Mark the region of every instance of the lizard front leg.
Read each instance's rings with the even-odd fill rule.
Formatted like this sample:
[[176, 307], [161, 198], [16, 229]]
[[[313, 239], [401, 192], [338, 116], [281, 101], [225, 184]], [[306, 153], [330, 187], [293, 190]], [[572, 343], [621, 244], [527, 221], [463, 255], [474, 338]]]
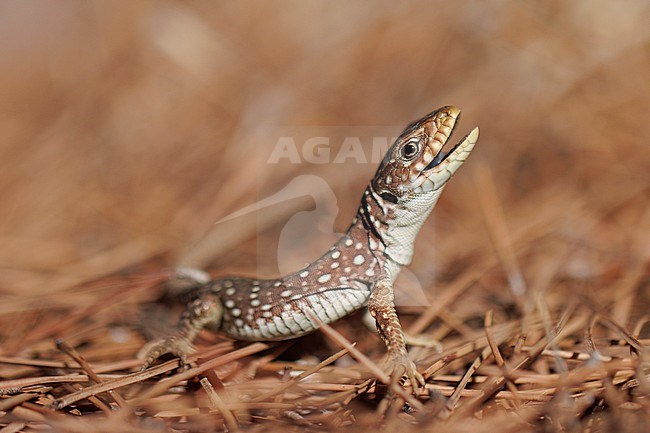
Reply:
[[391, 373], [399, 376], [406, 374], [415, 390], [425, 385], [424, 378], [417, 370], [415, 365], [408, 355], [405, 343], [405, 337], [395, 309], [393, 283], [387, 278], [382, 278], [376, 284], [370, 296], [368, 304], [368, 310], [375, 321], [378, 332], [381, 338], [387, 347], [389, 367]]
[[144, 360], [142, 369], [146, 368], [153, 363], [156, 359], [165, 354], [170, 353], [180, 357], [183, 364], [185, 364], [187, 355], [196, 352], [192, 343], [200, 331], [204, 328], [208, 327], [214, 329], [219, 329], [223, 316], [223, 307], [218, 297], [212, 294], [203, 294], [188, 305], [186, 309], [181, 316], [174, 332], [167, 336], [151, 342], [143, 347], [138, 355], [138, 357]]

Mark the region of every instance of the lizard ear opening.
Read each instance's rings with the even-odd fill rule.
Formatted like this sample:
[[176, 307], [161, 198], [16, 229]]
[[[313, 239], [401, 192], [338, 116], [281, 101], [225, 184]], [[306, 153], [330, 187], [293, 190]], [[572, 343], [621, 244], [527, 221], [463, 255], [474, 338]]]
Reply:
[[395, 204], [398, 202], [398, 198], [393, 194], [389, 192], [382, 192], [380, 195], [381, 198], [393, 204]]

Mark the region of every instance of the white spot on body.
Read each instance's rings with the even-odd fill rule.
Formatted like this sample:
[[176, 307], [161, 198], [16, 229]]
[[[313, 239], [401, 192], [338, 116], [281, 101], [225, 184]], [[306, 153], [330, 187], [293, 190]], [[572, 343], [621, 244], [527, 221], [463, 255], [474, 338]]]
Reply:
[[229, 280], [225, 280], [223, 284], [224, 286], [224, 287], [228, 288], [233, 287], [233, 282]]
[[310, 273], [306, 270], [303, 271], [298, 275], [302, 278], [306, 278], [309, 274]]
[[339, 252], [341, 251], [334, 251], [331, 255], [332, 259], [336, 259], [335, 260], [339, 258], [341, 253]]
[[253, 299], [252, 301], [251, 299], [250, 305], [254, 307], [258, 307], [261, 303], [259, 299]]
[[360, 242], [358, 242], [355, 246], [355, 247], [357, 250], [361, 250], [363, 248], [363, 244]]
[[324, 283], [328, 282], [331, 278], [331, 274], [323, 274], [318, 278], [318, 282], [320, 283]]
[[331, 269], [335, 269], [339, 267], [339, 263], [338, 262], [334, 262], [330, 265]]
[[234, 307], [235, 306], [235, 302], [233, 300], [229, 299], [225, 301], [224, 304], [225, 307], [230, 309]]
[[351, 238], [347, 238], [344, 243], [346, 246], [350, 246], [354, 243], [353, 242]]
[[274, 287], [278, 287], [282, 285], [282, 282], [280, 281], [278, 281], [274, 283]]
[[363, 264], [365, 262], [365, 258], [363, 255], [359, 254], [360, 255], [356, 255], [353, 260], [353, 263], [358, 266]]
[[235, 288], [231, 287], [226, 290], [225, 293], [227, 296], [231, 296], [235, 294], [236, 290]]
[[232, 316], [237, 317], [241, 315], [241, 310], [238, 308], [234, 308], [230, 311]]
[[281, 297], [288, 297], [292, 295], [292, 290], [287, 290], [289, 289], [282, 291], [280, 294]]

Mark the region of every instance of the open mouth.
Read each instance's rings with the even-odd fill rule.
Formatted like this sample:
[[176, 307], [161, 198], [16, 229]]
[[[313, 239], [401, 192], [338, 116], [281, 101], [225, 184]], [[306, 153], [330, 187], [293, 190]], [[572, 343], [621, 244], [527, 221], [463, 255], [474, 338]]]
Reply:
[[[451, 162], [458, 160], [462, 154], [471, 151], [478, 138], [478, 127], [476, 127], [467, 134], [455, 145], [448, 151], [445, 151], [443, 147], [434, 158], [423, 170], [426, 171], [436, 168], [446, 161]], [[459, 116], [451, 127], [451, 130], [443, 146], [447, 144], [451, 139], [456, 129], [460, 116]], [[462, 158], [461, 162], [465, 160]]]
[[451, 150], [447, 152], [444, 150], [444, 146], [449, 142], [453, 135], [460, 120], [460, 115], [458, 115], [453, 124], [450, 132], [447, 137], [443, 146], [431, 162], [425, 167], [425, 171], [430, 169], [438, 165], [443, 161], [458, 147], [460, 143], [456, 144]]

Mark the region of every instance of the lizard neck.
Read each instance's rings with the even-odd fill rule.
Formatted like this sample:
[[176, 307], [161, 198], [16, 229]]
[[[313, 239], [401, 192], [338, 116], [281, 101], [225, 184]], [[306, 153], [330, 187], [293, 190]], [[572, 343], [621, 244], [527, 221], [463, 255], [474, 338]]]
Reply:
[[357, 215], [349, 231], [365, 230], [367, 237], [374, 240], [378, 246], [378, 251], [384, 256], [387, 270], [394, 279], [400, 267], [410, 264], [413, 256], [415, 240], [422, 226], [434, 207], [441, 193], [443, 188], [430, 193], [411, 196], [396, 203], [390, 203], [377, 194], [371, 184], [364, 192]]

